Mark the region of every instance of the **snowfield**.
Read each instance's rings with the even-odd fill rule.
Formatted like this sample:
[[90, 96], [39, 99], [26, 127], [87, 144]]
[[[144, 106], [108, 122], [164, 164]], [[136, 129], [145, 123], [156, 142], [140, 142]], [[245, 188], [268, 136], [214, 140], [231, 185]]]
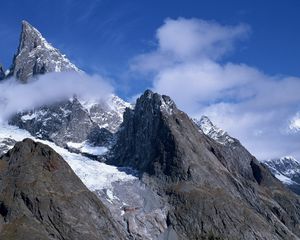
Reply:
[[[30, 133], [17, 127], [9, 125], [6, 123], [0, 123], [0, 143], [5, 139], [10, 138], [16, 141], [21, 141], [26, 138], [30, 138], [35, 141], [40, 142], [49, 146], [52, 148], [63, 157], [77, 175], [88, 188], [89, 190], [93, 191], [107, 189], [112, 189], [112, 183], [121, 181], [124, 182], [129, 181], [133, 181], [137, 179], [134, 175], [128, 174], [120, 170], [116, 167], [108, 165], [107, 164], [92, 160], [79, 154], [69, 152], [69, 151], [63, 148], [59, 147], [53, 143], [48, 141], [37, 139], [31, 136]], [[105, 149], [101, 149], [102, 153]], [[95, 149], [99, 151], [99, 149]], [[12, 148], [13, 146], [9, 147]]]

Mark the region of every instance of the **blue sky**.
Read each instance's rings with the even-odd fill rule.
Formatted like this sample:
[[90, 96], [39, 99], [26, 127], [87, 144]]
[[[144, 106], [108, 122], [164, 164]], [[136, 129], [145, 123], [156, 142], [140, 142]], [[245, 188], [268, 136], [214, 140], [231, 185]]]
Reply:
[[194, 117], [199, 117], [204, 114], [209, 116], [213, 121], [237, 138], [260, 159], [272, 158], [287, 155], [293, 155], [300, 159], [300, 46], [300, 33], [299, 29], [300, 17], [300, 0], [283, 0], [215, 1], [187, 0], [183, 1], [157, 0], [148, 1], [136, 0], [129, 1], [95, 0], [62, 0], [18, 1], [1, 2], [0, 29], [1, 48], [0, 55], [0, 63], [8, 67], [16, 50], [20, 31], [21, 20], [25, 19], [42, 32], [45, 38], [64, 53], [80, 68], [91, 74], [99, 74], [109, 81], [119, 95], [126, 99], [132, 99], [147, 88], [151, 88], [155, 91], [169, 95], [173, 98], [179, 107]]
[[162, 25], [165, 18], [176, 18], [180, 17], [213, 20], [226, 25], [234, 25], [242, 22], [251, 25], [252, 32], [248, 40], [243, 42], [236, 51], [228, 56], [230, 61], [247, 63], [248, 65], [255, 66], [270, 74], [277, 74], [300, 75], [300, 36], [299, 27], [300, 17], [299, 13], [300, 7], [300, 2], [296, 0], [261, 1], [257, 0], [247, 1], [237, 1], [231, 0], [225, 1], [209, 0], [211, 1], [191, 0], [180, 1], [172, 0], [153, 0], [149, 1], [133, 0], [120, 0], [116, 1], [106, 0], [43, 0], [39, 1], [33, 0], [14, 0], [1, 2], [0, 28], [1, 46], [0, 62], [7, 68], [11, 62], [12, 56], [16, 49], [20, 28], [21, 19], [26, 19], [40, 30], [51, 43], [65, 53], [80, 67], [89, 72], [99, 72], [113, 78], [120, 85], [116, 88], [122, 96], [126, 97], [142, 90], [147, 86], [147, 81], [142, 84], [139, 79], [128, 78], [127, 69], [129, 60], [136, 55], [149, 50], [155, 45], [154, 35], [157, 28]]

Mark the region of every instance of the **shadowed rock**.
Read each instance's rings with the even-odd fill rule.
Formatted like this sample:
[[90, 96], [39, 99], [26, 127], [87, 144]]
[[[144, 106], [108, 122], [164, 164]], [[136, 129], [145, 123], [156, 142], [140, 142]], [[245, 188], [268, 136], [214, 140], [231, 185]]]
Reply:
[[96, 239], [124, 239], [123, 235], [118, 229], [109, 212], [99, 199], [92, 193], [88, 190], [64, 160], [53, 150], [49, 147], [40, 143], [37, 143], [29, 139], [26, 139], [22, 142], [17, 143], [13, 149], [0, 158], [0, 239], [25, 239], [29, 240], [38, 239]]
[[5, 72], [1, 64], [0, 65], [0, 81], [4, 79], [5, 77]]

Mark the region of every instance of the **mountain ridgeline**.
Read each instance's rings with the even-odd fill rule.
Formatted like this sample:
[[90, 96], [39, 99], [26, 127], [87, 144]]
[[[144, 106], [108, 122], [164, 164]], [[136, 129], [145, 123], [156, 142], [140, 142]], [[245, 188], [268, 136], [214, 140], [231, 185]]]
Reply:
[[127, 109], [124, 115], [124, 121], [118, 134], [118, 140], [113, 149], [111, 163], [121, 166], [130, 166], [141, 171], [143, 180], [154, 186], [160, 194], [164, 195], [170, 207], [168, 218], [168, 224], [175, 232], [178, 239], [199, 239], [207, 237], [211, 234], [222, 239], [297, 239], [300, 235], [299, 227], [300, 219], [300, 198], [288, 190], [275, 178], [265, 166], [260, 163], [236, 140], [234, 147], [220, 144], [199, 131], [199, 127], [183, 112], [179, 110], [169, 97], [147, 91], [138, 99], [134, 110]]
[[[52, 240], [110, 239], [145, 240], [210, 240], [214, 239], [267, 240], [300, 240], [300, 197], [288, 189], [274, 176], [279, 174], [276, 170], [281, 169], [280, 174], [290, 174], [291, 164], [281, 161], [274, 163], [262, 164], [242, 146], [240, 142], [221, 129], [216, 127], [206, 116], [199, 120], [193, 120], [185, 113], [179, 109], [170, 97], [147, 90], [137, 100], [134, 107], [113, 94], [107, 101], [95, 102], [77, 97], [16, 113], [5, 126], [12, 132], [0, 130], [0, 190], [0, 239], [29, 240], [47, 239]], [[29, 79], [50, 72], [81, 71], [42, 37], [41, 33], [27, 22], [23, 21], [19, 46], [11, 67], [7, 74], [0, 66], [0, 80], [14, 77], [22, 83], [30, 84]], [[21, 137], [13, 131], [17, 130], [52, 146], [56, 151], [46, 145], [30, 139], [19, 141]], [[86, 154], [92, 149], [106, 148], [104, 157], [100, 153]], [[299, 172], [295, 170], [291, 176], [295, 182], [299, 180]], [[122, 177], [117, 181], [112, 182], [117, 173]], [[101, 175], [96, 181], [94, 177], [96, 173]], [[295, 161], [293, 166], [299, 166]]]

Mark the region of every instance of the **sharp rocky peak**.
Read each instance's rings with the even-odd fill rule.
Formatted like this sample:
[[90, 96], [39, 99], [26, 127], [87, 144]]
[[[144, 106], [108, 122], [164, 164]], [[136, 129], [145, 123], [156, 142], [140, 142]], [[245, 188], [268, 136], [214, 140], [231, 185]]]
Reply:
[[65, 57], [65, 55], [61, 54], [59, 50], [55, 48], [50, 44], [49, 44], [39, 31], [26, 21], [22, 21], [22, 28], [19, 45], [17, 52], [14, 57], [12, 65], [10, 69], [9, 76], [13, 76], [20, 80], [20, 81], [25, 82], [30, 78], [35, 75], [42, 74], [49, 72], [78, 71], [80, 71], [75, 65], [70, 62], [70, 60]]

